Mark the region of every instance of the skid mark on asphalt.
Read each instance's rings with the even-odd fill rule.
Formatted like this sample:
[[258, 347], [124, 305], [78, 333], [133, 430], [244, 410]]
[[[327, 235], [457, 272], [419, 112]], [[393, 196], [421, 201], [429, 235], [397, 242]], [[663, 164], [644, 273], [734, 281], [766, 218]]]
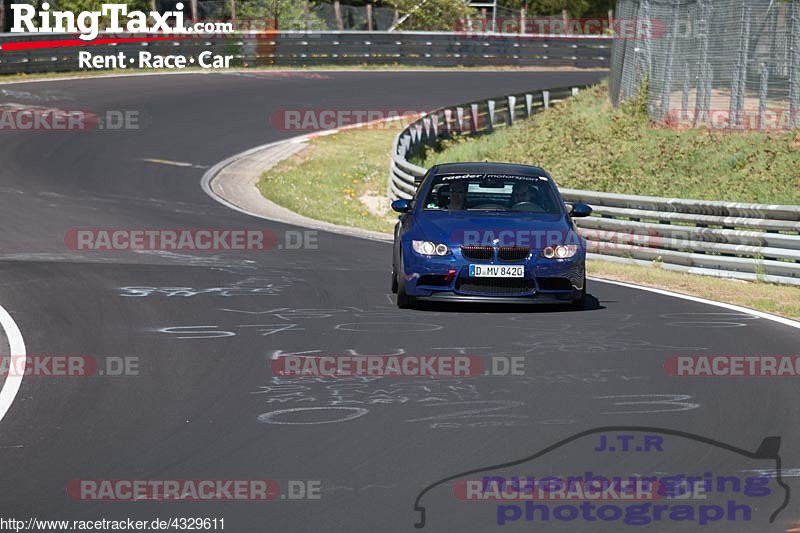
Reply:
[[187, 162], [174, 161], [156, 158], [142, 158], [141, 161], [157, 164], [179, 167], [194, 168], [205, 169], [210, 168], [206, 165], [199, 165]]

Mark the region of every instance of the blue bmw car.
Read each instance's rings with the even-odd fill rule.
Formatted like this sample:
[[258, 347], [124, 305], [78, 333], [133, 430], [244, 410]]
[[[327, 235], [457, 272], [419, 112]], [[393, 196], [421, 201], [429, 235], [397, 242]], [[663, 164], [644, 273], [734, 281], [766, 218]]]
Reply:
[[411, 200], [395, 200], [391, 207], [401, 215], [395, 228], [392, 276], [392, 291], [397, 294], [397, 305], [401, 308], [412, 307], [417, 300], [519, 303], [563, 303], [582, 308], [586, 298], [585, 264], [586, 242], [576, 231], [572, 218], [589, 216], [592, 208], [582, 203], [566, 205], [548, 172], [538, 167], [503, 163], [452, 163], [433, 166], [425, 175]]

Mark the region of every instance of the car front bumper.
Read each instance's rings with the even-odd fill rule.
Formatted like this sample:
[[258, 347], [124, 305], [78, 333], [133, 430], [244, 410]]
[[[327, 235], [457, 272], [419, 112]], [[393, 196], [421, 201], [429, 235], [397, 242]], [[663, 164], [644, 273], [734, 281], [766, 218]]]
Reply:
[[[454, 255], [442, 257], [405, 256], [401, 273], [404, 277], [404, 287], [407, 294], [421, 300], [442, 301], [472, 301], [506, 303], [567, 303], [580, 297], [585, 279], [585, 251], [581, 250], [574, 257], [567, 259], [550, 259], [534, 256], [524, 261], [512, 262], [470, 261]], [[522, 265], [524, 269], [524, 278], [481, 278], [469, 277], [469, 264]]]
[[416, 300], [435, 302], [459, 302], [468, 303], [470, 302], [488, 304], [494, 303], [501, 304], [563, 304], [572, 303], [579, 295], [580, 291], [562, 291], [558, 294], [536, 293], [525, 296], [503, 296], [469, 295], [461, 294], [451, 291], [432, 291], [430, 295], [426, 296], [415, 296]]

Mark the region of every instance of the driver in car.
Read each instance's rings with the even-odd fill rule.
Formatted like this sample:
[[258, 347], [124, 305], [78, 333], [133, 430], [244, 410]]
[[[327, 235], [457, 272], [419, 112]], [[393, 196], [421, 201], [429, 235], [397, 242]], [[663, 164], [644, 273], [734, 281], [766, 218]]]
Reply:
[[534, 203], [532, 197], [530, 184], [525, 182], [518, 182], [513, 185], [511, 197], [511, 203], [512, 209], [519, 206], [520, 207], [530, 206], [530, 204]]
[[466, 203], [467, 183], [462, 181], [454, 181], [450, 187], [450, 197], [448, 209], [453, 210], [462, 210], [466, 209]]

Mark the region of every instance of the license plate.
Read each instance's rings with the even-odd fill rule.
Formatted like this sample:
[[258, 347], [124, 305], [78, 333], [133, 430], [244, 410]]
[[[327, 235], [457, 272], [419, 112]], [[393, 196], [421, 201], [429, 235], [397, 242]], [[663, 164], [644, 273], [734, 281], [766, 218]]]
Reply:
[[469, 267], [469, 277], [490, 277], [513, 278], [524, 277], [524, 266], [519, 265], [515, 266], [487, 265], [479, 265], [471, 264]]

